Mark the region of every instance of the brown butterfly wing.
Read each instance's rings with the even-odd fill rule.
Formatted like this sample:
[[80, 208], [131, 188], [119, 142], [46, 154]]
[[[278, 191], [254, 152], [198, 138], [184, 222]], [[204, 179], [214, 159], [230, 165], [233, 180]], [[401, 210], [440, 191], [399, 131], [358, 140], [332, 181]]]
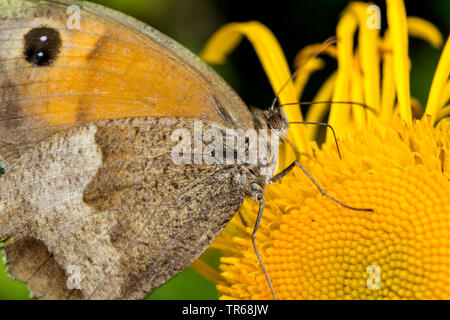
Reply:
[[[172, 162], [170, 150], [176, 145], [170, 138], [174, 128], [192, 128], [193, 120], [175, 117], [153, 118], [116, 119], [70, 129], [47, 138], [14, 162], [14, 166], [6, 173], [0, 186], [0, 238], [7, 238], [5, 251], [12, 276], [27, 282], [36, 297], [51, 299], [80, 298], [103, 299], [140, 299], [193, 262], [209, 245], [241, 205], [245, 195], [237, 166], [207, 165], [177, 165]], [[79, 286], [69, 291], [68, 286], [73, 270], [77, 270], [80, 279]]]
[[[218, 76], [189, 51], [154, 29], [129, 17], [106, 8], [86, 2], [77, 2], [81, 9], [79, 30], [67, 28], [69, 3], [21, 0], [10, 1], [0, 0], [0, 154], [6, 161], [36, 142], [59, 130], [92, 120], [144, 116], [179, 116], [211, 121], [227, 127], [246, 128], [252, 127], [251, 115], [244, 103]], [[59, 37], [60, 43], [56, 40], [49, 44], [50, 48], [58, 47], [53, 60], [44, 65], [37, 65], [27, 60], [27, 47], [39, 46], [39, 40], [29, 41], [31, 33], [40, 28], [48, 28], [55, 32], [55, 39]]]
[[[43, 1], [0, 1], [0, 157], [11, 165], [0, 184], [0, 237], [7, 239], [5, 250], [12, 275], [27, 282], [35, 296], [45, 298], [140, 298], [184, 268], [203, 252], [241, 204], [243, 197], [242, 183], [236, 180], [237, 168], [219, 166], [176, 166], [169, 162], [167, 153], [170, 148], [167, 138], [160, 140], [161, 127], [152, 122], [165, 117], [205, 120], [224, 127], [245, 129], [253, 126], [251, 115], [243, 102], [224, 82], [188, 51], [150, 27], [113, 11], [84, 2], [78, 3], [81, 8], [81, 30], [69, 30], [66, 25], [68, 4]], [[108, 154], [107, 143], [98, 143], [110, 136], [120, 140], [129, 133], [139, 131], [136, 126], [121, 124], [98, 130], [99, 124], [94, 123], [86, 127], [79, 124], [98, 120], [123, 118], [152, 116], [144, 126], [154, 131], [146, 134], [146, 144], [137, 145], [130, 142]], [[45, 65], [36, 65], [27, 54], [27, 41], [36, 29], [49, 28], [57, 33], [61, 41], [54, 60]], [[82, 278], [80, 289], [69, 290], [66, 282], [71, 280], [73, 270], [80, 273]], [[156, 149], [154, 140], [163, 143]]]

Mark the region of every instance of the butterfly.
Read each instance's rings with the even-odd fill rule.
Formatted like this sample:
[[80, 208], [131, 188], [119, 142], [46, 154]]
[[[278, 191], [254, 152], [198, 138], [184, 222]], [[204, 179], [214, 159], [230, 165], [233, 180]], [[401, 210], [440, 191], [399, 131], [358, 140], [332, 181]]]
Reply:
[[[263, 193], [269, 177], [261, 164], [224, 163], [174, 164], [171, 152], [180, 141], [172, 139], [174, 130], [183, 129], [192, 134], [196, 121], [201, 121], [205, 129], [224, 134], [227, 129], [238, 130], [276, 129], [284, 133], [287, 129], [287, 119], [281, 108], [267, 111], [250, 110], [235, 92], [213, 71], [188, 50], [151, 27], [115, 11], [87, 2], [79, 2], [76, 7], [63, 1], [0, 0], [0, 158], [7, 171], [0, 181], [0, 237], [5, 243], [4, 251], [11, 277], [27, 282], [33, 297], [45, 299], [140, 299], [184, 269], [202, 254], [239, 208], [246, 196], [261, 201], [259, 216], [263, 209]], [[68, 13], [79, 10], [79, 27], [73, 28], [68, 25]], [[276, 162], [276, 154], [268, 154], [272, 164]], [[246, 143], [244, 153], [249, 151]]]

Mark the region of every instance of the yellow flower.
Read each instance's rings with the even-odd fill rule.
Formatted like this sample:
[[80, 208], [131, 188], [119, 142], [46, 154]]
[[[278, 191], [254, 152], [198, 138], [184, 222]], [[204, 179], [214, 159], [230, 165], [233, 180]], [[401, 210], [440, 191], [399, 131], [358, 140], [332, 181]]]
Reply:
[[[315, 142], [318, 128], [311, 126], [290, 125], [289, 138], [303, 152], [302, 163], [328, 194], [350, 206], [373, 209], [374, 213], [349, 210], [321, 195], [308, 178], [299, 170], [295, 169], [280, 181], [267, 187], [265, 210], [256, 240], [277, 297], [283, 299], [450, 299], [450, 146], [449, 121], [450, 107], [445, 107], [450, 95], [450, 38], [446, 42], [431, 87], [423, 116], [410, 92], [409, 75], [408, 36], [422, 37], [437, 48], [444, 42], [441, 34], [432, 24], [417, 17], [408, 17], [402, 0], [387, 0], [388, 29], [382, 35], [375, 29], [369, 29], [366, 24], [368, 3], [354, 2], [348, 5], [337, 26], [337, 45], [326, 48], [325, 53], [337, 58], [338, 67], [318, 92], [315, 100], [351, 101], [365, 103], [370, 109], [354, 104], [337, 103], [312, 105], [306, 116], [307, 121], [322, 121], [329, 110], [329, 121], [338, 135], [342, 159], [338, 155], [331, 135], [319, 148]], [[216, 274], [200, 260], [193, 266], [216, 281], [222, 299], [272, 299], [269, 287], [252, 247], [250, 238], [258, 209], [257, 203], [246, 199], [242, 207], [212, 246], [222, 251], [220, 273]], [[202, 56], [207, 62], [218, 63], [224, 61], [227, 54], [235, 48], [244, 35], [252, 42], [276, 94], [290, 76], [285, 58], [272, 32], [257, 22], [229, 24], [218, 31], [208, 43]], [[298, 77], [289, 83], [279, 96], [282, 104], [297, 101], [310, 74], [322, 67], [323, 61], [317, 57], [307, 60], [318, 46], [314, 45], [303, 49], [296, 58], [296, 66], [301, 68]], [[285, 106], [290, 121], [302, 121], [299, 108]], [[284, 146], [279, 168], [293, 159], [292, 151]], [[353, 38], [358, 29], [358, 46], [354, 49]]]

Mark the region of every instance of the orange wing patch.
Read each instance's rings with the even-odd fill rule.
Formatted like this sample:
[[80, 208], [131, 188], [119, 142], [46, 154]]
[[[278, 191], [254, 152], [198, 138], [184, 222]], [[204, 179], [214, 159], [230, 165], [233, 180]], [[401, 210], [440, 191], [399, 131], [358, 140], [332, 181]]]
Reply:
[[[81, 29], [69, 30], [66, 25], [67, 18], [66, 5], [41, 3], [28, 9], [14, 9], [12, 13], [0, 11], [0, 18], [8, 17], [0, 28], [0, 133], [1, 139], [22, 149], [22, 145], [36, 142], [54, 132], [80, 123], [101, 119], [147, 116], [181, 116], [211, 121], [225, 126], [246, 127], [252, 123], [250, 114], [244, 103], [214, 74], [182, 50], [176, 52], [178, 46], [155, 31], [153, 38], [141, 31], [144, 27], [133, 21], [119, 21], [121, 16], [111, 18], [111, 12], [105, 17], [92, 13], [96, 7], [87, 3], [88, 9], [81, 12]], [[60, 33], [61, 47], [55, 60], [49, 66], [37, 66], [24, 59], [24, 37], [31, 29], [49, 27]], [[136, 23], [136, 29], [129, 26]]]

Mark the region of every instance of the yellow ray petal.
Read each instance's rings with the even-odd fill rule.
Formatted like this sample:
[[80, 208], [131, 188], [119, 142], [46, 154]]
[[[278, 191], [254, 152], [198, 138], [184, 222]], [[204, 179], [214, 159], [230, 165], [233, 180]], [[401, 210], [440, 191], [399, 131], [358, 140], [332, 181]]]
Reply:
[[322, 59], [316, 58], [311, 58], [316, 55], [321, 54], [327, 54], [331, 57], [336, 58], [337, 52], [335, 46], [331, 45], [324, 45], [324, 43], [318, 43], [316, 44], [309, 45], [300, 50], [294, 59], [294, 66], [297, 71], [298, 69], [298, 75], [294, 82], [296, 89], [298, 100], [300, 100], [305, 86], [307, 81], [312, 73], [318, 70], [323, 68], [324, 63]]
[[450, 35], [447, 40], [442, 53], [434, 76], [431, 87], [425, 111], [425, 113], [431, 116], [433, 122], [436, 118], [440, 108], [443, 107], [439, 104], [441, 97], [441, 95], [445, 95], [444, 90], [450, 75]]
[[318, 43], [310, 45], [309, 45], [300, 50], [294, 59], [294, 66], [296, 69], [301, 68], [306, 61], [312, 56], [314, 55], [320, 50], [320, 54], [328, 54], [330, 57], [335, 58], [337, 57], [337, 53], [336, 46], [331, 45], [327, 46], [323, 46], [323, 43]]
[[[332, 96], [336, 80], [336, 72], [334, 72], [324, 83], [316, 95], [313, 101], [329, 101]], [[306, 121], [311, 122], [322, 122], [329, 108], [329, 104], [313, 104], [308, 110], [306, 117]], [[319, 127], [311, 125], [307, 127], [308, 137], [311, 141], [312, 140], [316, 139]]]
[[382, 122], [387, 123], [392, 120], [392, 116], [393, 114], [396, 94], [395, 85], [393, 62], [392, 52], [386, 48], [392, 47], [391, 46], [391, 40], [387, 29], [384, 36], [384, 42], [386, 49], [384, 50], [382, 58], [383, 63], [382, 67], [383, 73], [382, 84], [380, 116]]
[[422, 18], [409, 16], [407, 19], [407, 26], [409, 35], [415, 37], [420, 38], [430, 43], [433, 47], [438, 48], [442, 46], [443, 42], [443, 37], [439, 29], [430, 22]]
[[[353, 13], [347, 10], [339, 21], [336, 32], [338, 41], [337, 46], [338, 67], [335, 86], [332, 101], [349, 101], [349, 90], [351, 75], [351, 70], [353, 58], [353, 38], [357, 25], [357, 21]], [[329, 124], [334, 127], [337, 135], [343, 135], [349, 118], [350, 110], [349, 106], [344, 104], [332, 104], [330, 108]], [[330, 134], [327, 134], [327, 139], [332, 138]]]
[[310, 60], [304, 65], [300, 68], [296, 78], [295, 77], [294, 84], [297, 96], [297, 100], [300, 100], [305, 86], [311, 75], [313, 73], [321, 69], [323, 69], [324, 65], [324, 61], [322, 59], [318, 58], [313, 58], [315, 59]]
[[[354, 59], [354, 65], [356, 66], [351, 69], [351, 101], [364, 103], [363, 86], [363, 77], [360, 70], [358, 63], [358, 59]], [[362, 130], [366, 125], [366, 120], [367, 110], [364, 110], [361, 106], [353, 105], [352, 108], [355, 123], [357, 129]]]
[[450, 99], [450, 79], [446, 84], [441, 95], [440, 101], [439, 104], [441, 106], [445, 105]]
[[224, 280], [218, 271], [217, 271], [204, 261], [200, 258], [199, 257], [191, 266], [192, 268], [200, 274], [204, 276], [206, 279], [213, 283], [219, 283], [224, 281]]
[[[287, 84], [279, 95], [280, 103], [291, 103], [296, 101], [296, 94], [294, 85], [292, 81], [288, 81], [291, 75], [285, 56], [278, 42], [272, 32], [261, 23], [254, 21], [243, 23], [231, 23], [224, 26], [217, 31], [209, 40], [200, 56], [205, 61], [211, 63], [223, 63], [228, 55], [241, 42], [243, 35], [250, 41], [256, 52], [265, 71], [275, 93], [278, 93], [288, 80]], [[289, 131], [288, 136], [301, 152], [308, 152], [308, 143], [305, 134], [300, 126], [296, 126], [294, 130]], [[287, 108], [286, 113], [290, 121], [302, 121], [302, 116], [299, 108]]]
[[440, 110], [436, 120], [437, 123], [445, 118], [450, 117], [450, 105], [447, 105]]
[[412, 123], [410, 92], [410, 77], [409, 79], [410, 70], [408, 54], [408, 39], [407, 28], [406, 11], [402, 0], [386, 0], [387, 4], [387, 17], [389, 30], [392, 41], [394, 76], [396, 87], [399, 106], [399, 111], [402, 118], [408, 125]]
[[350, 7], [357, 17], [359, 25], [358, 44], [360, 52], [362, 75], [363, 75], [362, 79], [364, 87], [364, 95], [365, 103], [375, 110], [379, 111], [380, 83], [380, 60], [378, 47], [379, 43], [379, 33], [378, 29], [374, 28], [369, 29], [367, 26], [367, 9], [370, 3], [355, 2]]

